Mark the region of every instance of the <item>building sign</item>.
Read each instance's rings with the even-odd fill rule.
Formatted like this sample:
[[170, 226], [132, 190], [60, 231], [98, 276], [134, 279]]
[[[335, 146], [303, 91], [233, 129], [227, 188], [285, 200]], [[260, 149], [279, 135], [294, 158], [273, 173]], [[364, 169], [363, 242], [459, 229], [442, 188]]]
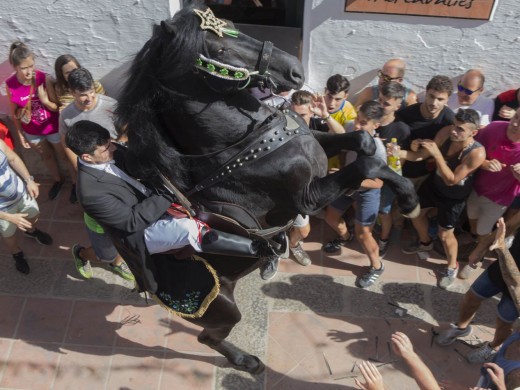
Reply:
[[439, 17], [462, 18], [469, 19], [490, 20], [498, 0], [346, 0], [345, 8], [345, 12], [371, 13], [377, 13]]

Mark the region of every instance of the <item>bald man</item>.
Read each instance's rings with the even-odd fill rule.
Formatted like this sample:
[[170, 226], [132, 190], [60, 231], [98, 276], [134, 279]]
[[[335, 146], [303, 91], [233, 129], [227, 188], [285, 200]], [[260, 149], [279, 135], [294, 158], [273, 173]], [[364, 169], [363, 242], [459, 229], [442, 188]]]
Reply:
[[[370, 86], [364, 89], [358, 96], [355, 106], [358, 109], [364, 102], [372, 100], [377, 101], [379, 96], [379, 86], [384, 83], [390, 81], [395, 81], [402, 83], [404, 79], [404, 75], [406, 70], [406, 65], [401, 59], [391, 59], [385, 63], [383, 67], [378, 72], [378, 76], [379, 80], [377, 85]], [[401, 103], [401, 108], [418, 102], [416, 93], [406, 86], [405, 95]]]
[[485, 127], [491, 122], [494, 109], [494, 102], [490, 99], [483, 96], [485, 77], [481, 71], [475, 69], [471, 69], [464, 74], [458, 84], [457, 89], [457, 93], [452, 95], [448, 101], [448, 107], [452, 109], [455, 113], [460, 108], [466, 109], [470, 108], [478, 112], [480, 117], [480, 127]]

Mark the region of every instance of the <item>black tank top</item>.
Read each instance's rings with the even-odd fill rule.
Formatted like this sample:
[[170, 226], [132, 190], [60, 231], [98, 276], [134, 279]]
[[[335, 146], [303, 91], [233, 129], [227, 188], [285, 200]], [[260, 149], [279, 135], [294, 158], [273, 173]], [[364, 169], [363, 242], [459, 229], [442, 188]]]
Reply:
[[[437, 170], [433, 175], [435, 190], [445, 197], [452, 199], [458, 199], [462, 200], [467, 198], [471, 192], [475, 171], [471, 173], [466, 177], [454, 185], [450, 186], [446, 185], [443, 180], [439, 175]], [[455, 155], [445, 160], [449, 168], [454, 171], [468, 153], [469, 153], [474, 149], [483, 146], [476, 141], [473, 144], [461, 153]], [[443, 156], [447, 156], [451, 142], [449, 137], [439, 148]]]

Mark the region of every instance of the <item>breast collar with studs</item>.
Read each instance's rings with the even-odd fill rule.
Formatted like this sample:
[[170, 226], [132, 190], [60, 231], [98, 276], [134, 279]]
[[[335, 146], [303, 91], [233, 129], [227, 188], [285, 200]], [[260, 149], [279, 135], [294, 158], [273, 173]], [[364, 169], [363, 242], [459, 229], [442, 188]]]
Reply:
[[266, 125], [264, 130], [260, 130], [260, 134], [255, 131], [232, 147], [242, 150], [228, 160], [219, 168], [200, 182], [185, 195], [188, 197], [232, 176], [237, 172], [244, 168], [256, 163], [261, 159], [279, 148], [292, 139], [299, 136], [312, 134], [299, 115], [285, 108], [282, 112], [278, 111], [274, 115], [280, 117], [284, 126], [270, 126], [270, 122]]

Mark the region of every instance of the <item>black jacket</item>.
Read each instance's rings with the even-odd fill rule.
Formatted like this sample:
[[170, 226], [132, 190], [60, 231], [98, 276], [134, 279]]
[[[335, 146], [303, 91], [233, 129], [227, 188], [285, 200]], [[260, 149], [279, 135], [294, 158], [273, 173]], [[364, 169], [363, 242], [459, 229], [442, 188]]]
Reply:
[[[118, 251], [128, 264], [140, 289], [155, 293], [157, 284], [153, 275], [155, 268], [146, 247], [144, 240], [144, 231], [147, 227], [160, 218], [171, 204], [170, 200], [155, 194], [148, 197], [120, 178], [109, 173], [92, 168], [78, 162], [78, 171], [77, 186], [78, 198], [86, 213], [100, 224], [112, 240]], [[118, 167], [126, 172], [124, 161], [125, 150], [118, 148], [114, 153], [114, 159]]]

